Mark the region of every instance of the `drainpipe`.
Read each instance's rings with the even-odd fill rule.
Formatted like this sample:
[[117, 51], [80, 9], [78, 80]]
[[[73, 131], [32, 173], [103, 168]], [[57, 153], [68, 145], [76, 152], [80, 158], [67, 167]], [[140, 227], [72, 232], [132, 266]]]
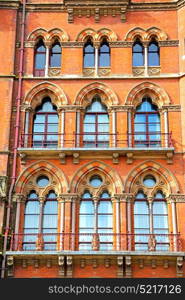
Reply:
[[7, 210], [6, 223], [4, 239], [3, 250], [2, 269], [1, 273], [1, 277], [4, 278], [5, 277], [6, 255], [7, 244], [9, 232], [10, 220], [11, 206], [12, 195], [16, 179], [17, 151], [19, 141], [19, 137], [20, 109], [22, 93], [22, 82], [23, 68], [24, 50], [24, 46], [25, 24], [25, 18], [26, 0], [23, 0], [22, 5], [23, 5], [22, 9], [21, 30], [20, 55], [18, 77], [18, 90], [16, 100], [16, 109], [17, 107], [16, 114], [15, 137], [13, 152], [13, 163], [12, 172], [11, 183], [8, 196], [8, 203]]

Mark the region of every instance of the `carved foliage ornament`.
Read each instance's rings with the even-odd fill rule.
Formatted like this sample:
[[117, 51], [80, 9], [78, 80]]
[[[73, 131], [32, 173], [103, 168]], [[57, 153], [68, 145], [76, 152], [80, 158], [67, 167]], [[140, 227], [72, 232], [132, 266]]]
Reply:
[[2, 198], [6, 197], [7, 189], [7, 177], [5, 176], [0, 176], [0, 198]]

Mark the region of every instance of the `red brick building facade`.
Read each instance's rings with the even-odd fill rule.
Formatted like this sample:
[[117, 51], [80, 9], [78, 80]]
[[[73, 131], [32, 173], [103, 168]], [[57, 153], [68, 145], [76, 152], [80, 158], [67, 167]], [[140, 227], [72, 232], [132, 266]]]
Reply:
[[1, 93], [0, 114], [0, 220], [2, 277], [75, 277], [184, 277], [185, 271], [184, 259], [185, 253], [185, 163], [184, 159], [185, 141], [184, 111], [185, 83], [185, 1], [121, 0], [115, 1], [89, 0], [64, 0], [60, 1], [30, 0], [0, 0], [0, 13], [1, 17], [0, 32], [1, 41], [0, 54], [0, 89]]

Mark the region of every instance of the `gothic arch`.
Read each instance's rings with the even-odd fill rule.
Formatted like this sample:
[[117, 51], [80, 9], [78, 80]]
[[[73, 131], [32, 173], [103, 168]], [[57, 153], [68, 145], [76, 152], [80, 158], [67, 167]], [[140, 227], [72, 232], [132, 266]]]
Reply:
[[[55, 191], [57, 189], [58, 194], [65, 193], [68, 191], [68, 181], [64, 173], [57, 167], [47, 161], [42, 160], [44, 161], [41, 161], [35, 162], [27, 167], [19, 176], [16, 183], [15, 188], [15, 192], [19, 194], [27, 195], [31, 189], [32, 191], [34, 186], [31, 182], [31, 178], [38, 176], [43, 174], [49, 176], [47, 177], [51, 177], [52, 181], [51, 187], [49, 189], [52, 187], [55, 187]], [[48, 192], [48, 188], [46, 188], [46, 192], [43, 191], [44, 195]]]
[[152, 28], [148, 28], [146, 31], [146, 39], [148, 42], [151, 38], [152, 37], [157, 37], [155, 38], [159, 41], [164, 41], [168, 39], [168, 38], [167, 34], [163, 31], [156, 27], [150, 27]]
[[86, 37], [92, 37], [93, 41], [96, 42], [100, 42], [102, 38], [103, 37], [105, 36], [109, 42], [116, 41], [117, 41], [117, 37], [116, 33], [115, 33], [111, 30], [107, 28], [102, 28], [97, 31], [93, 30], [95, 29], [87, 28], [79, 33], [76, 39], [76, 41], [83, 42], [88, 38]]
[[125, 41], [133, 42], [137, 37], [141, 39], [143, 41], [144, 41], [146, 37], [146, 33], [145, 30], [139, 27], [137, 27], [132, 29], [126, 34], [125, 39]]
[[101, 28], [103, 29], [99, 29], [97, 32], [98, 37], [98, 41], [101, 41], [102, 37], [106, 37], [109, 42], [117, 41], [118, 38], [117, 37], [116, 32], [115, 34], [112, 30], [105, 28]]
[[97, 34], [95, 30], [90, 28], [87, 28], [83, 30], [77, 35], [76, 41], [80, 42], [84, 42], [87, 38], [88, 37], [92, 37], [93, 41], [97, 39]]
[[36, 85], [29, 91], [25, 97], [23, 105], [31, 107], [33, 109], [40, 104], [41, 104], [43, 98], [48, 96], [50, 97], [52, 102], [58, 107], [56, 108], [60, 108], [61, 105], [66, 105], [69, 103], [68, 102], [67, 98], [62, 89], [55, 84], [51, 83], [46, 81]]
[[78, 192], [80, 184], [83, 184], [83, 178], [87, 177], [89, 173], [94, 174], [98, 173], [99, 174], [103, 174], [105, 175], [112, 185], [113, 189], [112, 194], [118, 193], [122, 193], [123, 183], [121, 179], [121, 178], [117, 172], [112, 168], [108, 165], [100, 161], [96, 160], [94, 160], [84, 165], [80, 168], [77, 170], [72, 179], [70, 185], [70, 193], [74, 193]]
[[74, 104], [78, 105], [82, 105], [85, 106], [89, 105], [94, 95], [98, 94], [99, 95], [100, 95], [102, 101], [106, 106], [117, 105], [119, 104], [118, 98], [116, 94], [112, 91], [112, 89], [105, 85], [100, 82], [94, 82], [82, 88], [78, 94], [77, 93], [76, 99]]
[[130, 193], [133, 192], [132, 188], [134, 184], [138, 177], [142, 176], [142, 174], [146, 172], [152, 174], [158, 174], [158, 176], [161, 176], [167, 184], [168, 186], [168, 192], [167, 196], [172, 193], [177, 194], [179, 191], [179, 185], [176, 178], [175, 177], [171, 172], [171, 171], [167, 169], [163, 166], [160, 164], [153, 161], [148, 160], [140, 164], [133, 169], [131, 170], [126, 179], [124, 189], [126, 193]]
[[151, 37], [155, 36], [158, 41], [164, 41], [168, 39], [168, 37], [166, 33], [162, 30], [156, 27], [151, 27], [147, 29], [146, 30], [140, 27], [137, 27], [132, 29], [126, 34], [125, 39], [127, 41], [133, 42], [134, 41], [136, 37], [141, 37], [139, 38], [143, 41], [150, 41]]
[[46, 29], [42, 28], [38, 28], [36, 29], [29, 34], [27, 38], [27, 41], [31, 42], [35, 42], [36, 43], [38, 39], [38, 38], [42, 37], [45, 43], [49, 38], [49, 35]]
[[69, 41], [69, 37], [67, 33], [63, 30], [56, 28], [52, 29], [48, 31], [49, 36], [49, 40], [52, 42], [55, 38], [59, 38], [57, 39], [61, 42], [65, 42]]
[[144, 96], [147, 96], [151, 98], [153, 103], [154, 103], [160, 108], [162, 108], [163, 105], [169, 105], [171, 102], [169, 97], [165, 90], [159, 86], [153, 83], [149, 82], [144, 82], [134, 87], [129, 93], [126, 99], [125, 105], [132, 105], [135, 107], [139, 104]]

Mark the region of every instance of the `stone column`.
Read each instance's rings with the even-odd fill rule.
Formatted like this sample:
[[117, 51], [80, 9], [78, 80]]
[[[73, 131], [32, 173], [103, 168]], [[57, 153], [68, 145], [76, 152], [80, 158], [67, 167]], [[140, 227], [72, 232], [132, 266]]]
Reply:
[[42, 229], [43, 215], [43, 209], [44, 205], [45, 197], [39, 197], [40, 205], [39, 220], [38, 235], [36, 242], [36, 250], [42, 250], [44, 245], [43, 246], [44, 240], [44, 238], [42, 233]]
[[128, 147], [132, 147], [132, 137], [134, 140], [134, 136], [132, 136], [132, 112], [130, 108], [128, 111], [128, 139], [127, 137], [128, 143]]
[[14, 238], [13, 245], [12, 245], [14, 250], [18, 250], [18, 247], [21, 242], [22, 245], [22, 240], [23, 236], [19, 236], [20, 232], [20, 223], [21, 207], [21, 203], [25, 203], [25, 199], [24, 195], [20, 194], [16, 194], [15, 197], [17, 205], [16, 210], [15, 228], [15, 234]]
[[59, 205], [59, 216], [60, 224], [59, 231], [58, 248], [59, 251], [63, 250], [64, 244], [64, 226], [65, 210], [65, 202], [61, 195], [60, 194], [57, 198]]
[[92, 250], [96, 250], [95, 251], [99, 250], [99, 244], [100, 240], [99, 242], [98, 227], [98, 199], [97, 197], [93, 197], [94, 203], [94, 232], [92, 240]]
[[117, 146], [116, 143], [117, 138], [116, 133], [116, 112], [113, 108], [112, 113], [112, 147], [116, 147]]
[[48, 77], [49, 69], [49, 60], [50, 46], [48, 43], [45, 43], [46, 49], [46, 54], [45, 69], [45, 77]]
[[81, 115], [80, 110], [77, 110], [76, 115], [76, 134], [77, 134], [75, 138], [74, 136], [75, 142], [75, 146], [78, 147], [80, 146], [80, 113]]
[[117, 196], [115, 198], [114, 196], [113, 204], [115, 204], [115, 209], [116, 225], [116, 238], [115, 240], [116, 244], [116, 248], [115, 246], [116, 250], [118, 250], [119, 252], [120, 248], [120, 198], [121, 197]]
[[178, 241], [177, 232], [178, 234], [177, 227], [176, 211], [176, 196], [174, 195], [170, 195], [169, 200], [171, 202], [172, 214], [172, 220], [173, 234], [175, 235], [173, 239], [173, 250], [175, 251], [179, 250], [177, 249], [178, 247]]
[[165, 147], [169, 147], [170, 145], [170, 139], [168, 125], [168, 114], [167, 110], [164, 110], [164, 132], [165, 136], [164, 138], [165, 144], [164, 142]]
[[144, 69], [145, 67], [144, 71], [144, 75], [147, 76], [148, 76], [148, 43], [144, 43], [143, 47], [144, 45]]
[[98, 59], [99, 57], [98, 58], [99, 54], [98, 56], [99, 52], [99, 46], [100, 46], [99, 42], [95, 42], [94, 44], [95, 50], [95, 77], [98, 76]]

